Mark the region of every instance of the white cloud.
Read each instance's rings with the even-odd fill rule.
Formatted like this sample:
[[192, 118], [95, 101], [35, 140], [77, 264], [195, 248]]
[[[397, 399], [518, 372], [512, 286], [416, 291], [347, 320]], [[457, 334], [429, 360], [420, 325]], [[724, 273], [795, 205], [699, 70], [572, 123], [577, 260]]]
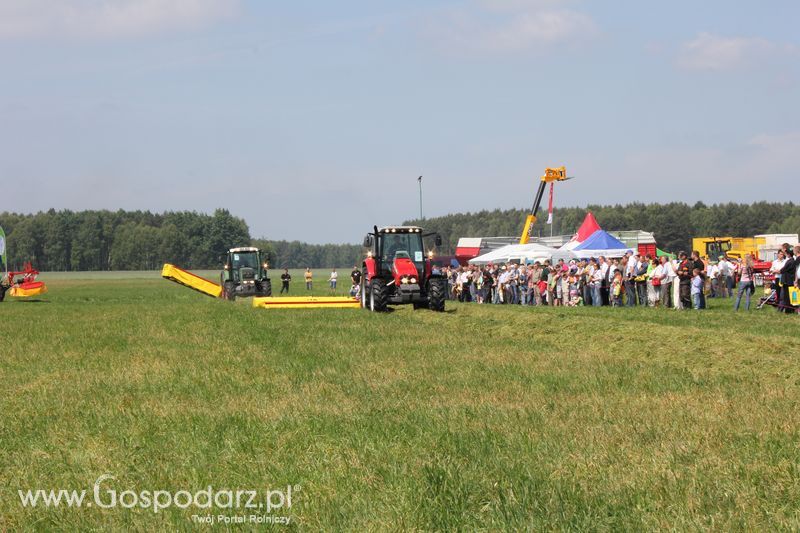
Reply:
[[234, 15], [239, 9], [240, 0], [0, 0], [0, 38], [62, 37], [95, 38], [129, 37], [173, 30], [195, 29]]
[[789, 45], [783, 45], [775, 43], [763, 38], [753, 37], [725, 37], [704, 32], [699, 34], [693, 39], [683, 44], [677, 59], [677, 65], [683, 68], [691, 70], [730, 70], [750, 66], [770, 57], [783, 54], [797, 52], [796, 47]]
[[462, 52], [502, 53], [540, 50], [553, 45], [586, 39], [598, 33], [593, 19], [583, 12], [559, 7], [562, 2], [555, 0], [483, 0], [466, 8], [450, 11], [431, 25], [431, 33], [439, 44], [448, 51]]

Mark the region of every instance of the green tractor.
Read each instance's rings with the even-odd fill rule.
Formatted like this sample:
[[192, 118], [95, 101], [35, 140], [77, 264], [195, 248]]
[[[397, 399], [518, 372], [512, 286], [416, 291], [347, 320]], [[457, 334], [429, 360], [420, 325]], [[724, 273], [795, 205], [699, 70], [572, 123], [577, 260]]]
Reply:
[[220, 283], [222, 287], [222, 298], [234, 301], [236, 297], [265, 296], [272, 296], [271, 280], [268, 276], [268, 254], [254, 247], [239, 247], [230, 249], [227, 254], [223, 270], [221, 274]]

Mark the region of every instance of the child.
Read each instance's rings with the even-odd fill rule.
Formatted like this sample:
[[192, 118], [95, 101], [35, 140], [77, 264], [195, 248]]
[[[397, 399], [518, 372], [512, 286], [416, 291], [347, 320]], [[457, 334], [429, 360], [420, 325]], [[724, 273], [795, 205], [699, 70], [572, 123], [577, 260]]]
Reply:
[[332, 293], [335, 292], [337, 286], [338, 274], [335, 268], [333, 268], [329, 278], [330, 289]]
[[694, 309], [703, 309], [702, 300], [702, 292], [704, 288], [704, 280], [700, 273], [700, 269], [694, 268], [692, 274], [693, 276], [691, 282], [691, 297]]
[[578, 282], [577, 277], [574, 273], [569, 276], [568, 281], [568, 305], [571, 307], [575, 307], [579, 305], [580, 301], [580, 292], [578, 286]]
[[623, 282], [622, 273], [620, 270], [616, 270], [614, 276], [611, 286], [612, 302], [612, 307], [622, 307], [622, 300]]
[[539, 280], [537, 287], [539, 294], [539, 300], [542, 305], [549, 305], [547, 298], [547, 282]]
[[553, 286], [552, 290], [554, 297], [554, 306], [561, 306], [563, 299], [561, 277], [560, 269], [554, 276], [551, 276]]

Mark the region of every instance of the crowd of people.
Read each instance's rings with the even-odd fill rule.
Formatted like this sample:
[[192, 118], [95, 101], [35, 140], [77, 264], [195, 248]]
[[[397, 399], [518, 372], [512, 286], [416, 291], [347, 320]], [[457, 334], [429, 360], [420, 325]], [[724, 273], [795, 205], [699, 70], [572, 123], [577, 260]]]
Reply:
[[[753, 257], [748, 254], [741, 261], [723, 254], [713, 263], [695, 251], [690, 254], [681, 251], [674, 260], [668, 256], [654, 257], [630, 252], [621, 258], [597, 258], [534, 262], [530, 265], [512, 263], [448, 267], [444, 269], [448, 281], [449, 297], [464, 302], [475, 302], [481, 304], [505, 304], [567, 306], [642, 306], [683, 309], [705, 309], [707, 298], [732, 298], [734, 310], [750, 310], [752, 297], [756, 289], [756, 276]], [[769, 272], [774, 275], [779, 311], [795, 312], [790, 303], [789, 286], [800, 287], [800, 247], [784, 244]]]

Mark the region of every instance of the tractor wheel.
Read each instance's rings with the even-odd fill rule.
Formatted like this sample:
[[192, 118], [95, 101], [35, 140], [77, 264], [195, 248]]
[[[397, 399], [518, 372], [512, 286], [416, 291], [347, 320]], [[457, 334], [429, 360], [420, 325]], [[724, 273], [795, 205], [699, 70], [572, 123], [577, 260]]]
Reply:
[[235, 292], [234, 288], [235, 288], [234, 284], [230, 282], [226, 282], [223, 286], [223, 299], [231, 301], [235, 301]]
[[382, 312], [386, 310], [386, 289], [384, 280], [378, 279], [376, 278], [371, 281], [370, 298], [370, 310], [374, 312]]
[[434, 311], [441, 312], [445, 311], [445, 303], [446, 283], [444, 279], [438, 278], [434, 278], [429, 281], [428, 294], [428, 308]]
[[272, 293], [271, 280], [267, 279], [266, 279], [261, 282], [262, 288], [262, 296], [268, 297], [272, 297]]
[[365, 271], [362, 275], [360, 283], [360, 302], [362, 310], [367, 308], [367, 298], [368, 298], [366, 290], [366, 274]]

